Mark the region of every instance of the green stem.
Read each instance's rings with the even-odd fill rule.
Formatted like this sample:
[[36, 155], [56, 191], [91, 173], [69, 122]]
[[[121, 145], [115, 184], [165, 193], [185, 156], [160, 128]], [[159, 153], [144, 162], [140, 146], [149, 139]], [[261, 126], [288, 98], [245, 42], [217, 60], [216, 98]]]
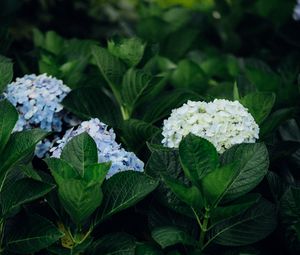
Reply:
[[4, 219], [1, 219], [0, 222], [0, 255], [3, 253], [4, 249], [2, 246], [3, 245], [4, 231], [5, 224]]
[[203, 249], [204, 242], [205, 240], [205, 236], [208, 229], [208, 225], [210, 216], [210, 209], [206, 208], [205, 207], [205, 212], [203, 221], [200, 235], [200, 241], [199, 239], [201, 249]]
[[128, 120], [130, 118], [130, 114], [127, 108], [126, 110], [126, 107], [122, 106], [121, 106], [121, 111], [123, 119], [124, 120]]

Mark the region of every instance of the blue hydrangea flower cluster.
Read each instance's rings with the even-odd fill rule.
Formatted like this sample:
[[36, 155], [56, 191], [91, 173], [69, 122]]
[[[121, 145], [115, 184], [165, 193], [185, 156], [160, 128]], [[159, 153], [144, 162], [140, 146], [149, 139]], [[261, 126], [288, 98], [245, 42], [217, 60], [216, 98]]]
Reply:
[[[63, 109], [61, 102], [70, 91], [70, 88], [64, 85], [62, 81], [46, 74], [39, 75], [31, 74], [21, 78], [17, 78], [15, 82], [8, 84], [3, 96], [8, 99], [17, 109], [19, 113], [19, 118], [13, 131], [14, 132], [26, 130], [38, 127], [46, 131], [60, 132], [62, 129], [62, 123], [72, 124], [74, 121], [72, 116], [70, 117]], [[56, 136], [53, 140], [45, 139], [36, 145], [35, 155], [42, 158], [49, 150], [53, 145], [53, 143], [59, 138]]]
[[4, 94], [4, 95], [17, 109], [19, 113], [19, 119], [13, 131], [20, 131], [38, 127], [44, 130], [60, 132], [62, 128], [62, 116], [61, 112], [63, 109], [61, 102], [70, 91], [70, 88], [64, 85], [62, 81], [50, 76], [44, 74], [36, 76], [34, 73], [30, 75], [26, 75], [21, 78], [17, 78], [15, 82], [9, 83]]
[[300, 20], [300, 0], [298, 0], [297, 3], [297, 4], [294, 9], [293, 18], [298, 21]]
[[115, 141], [116, 137], [113, 129], [108, 129], [108, 126], [100, 121], [99, 119], [95, 118], [88, 121], [82, 122], [76, 129], [72, 129], [68, 130], [61, 140], [57, 141], [57, 146], [54, 147], [49, 151], [52, 152], [52, 157], [60, 158], [63, 149], [66, 144], [74, 137], [86, 131], [94, 140], [97, 146], [98, 154], [98, 162], [113, 162], [106, 178], [110, 177], [118, 172], [128, 170], [143, 171], [144, 163], [132, 152], [128, 152], [123, 148]]

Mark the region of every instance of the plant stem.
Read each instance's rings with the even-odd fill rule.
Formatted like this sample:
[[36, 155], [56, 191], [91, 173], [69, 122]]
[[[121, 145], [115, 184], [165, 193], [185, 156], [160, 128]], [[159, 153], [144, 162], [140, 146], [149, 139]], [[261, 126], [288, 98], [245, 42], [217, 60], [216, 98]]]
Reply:
[[4, 219], [1, 219], [0, 222], [0, 255], [3, 253], [4, 249], [3, 247], [2, 249], [4, 234], [4, 225], [5, 227]]
[[200, 235], [200, 241], [199, 239], [201, 250], [203, 247], [204, 243], [208, 225], [210, 216], [210, 209], [206, 208], [205, 207], [205, 212], [203, 221]]
[[128, 110], [123, 106], [121, 106], [121, 111], [123, 119], [124, 120], [128, 120], [130, 118], [130, 114]]

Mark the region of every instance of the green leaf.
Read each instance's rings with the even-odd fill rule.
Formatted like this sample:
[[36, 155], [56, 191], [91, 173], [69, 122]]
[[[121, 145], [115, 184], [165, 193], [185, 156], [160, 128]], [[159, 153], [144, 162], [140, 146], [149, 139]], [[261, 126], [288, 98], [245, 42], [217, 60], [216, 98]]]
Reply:
[[85, 132], [83, 133], [78, 135], [71, 139], [66, 145], [63, 149], [61, 157], [64, 160], [70, 163], [78, 173], [82, 176], [84, 176], [86, 167], [93, 164], [94, 164], [98, 162], [98, 158], [97, 147], [95, 142], [92, 137]]
[[130, 117], [134, 109], [135, 109], [142, 98], [147, 98], [156, 87], [160, 87], [162, 85], [158, 83], [160, 83], [162, 79], [157, 77], [153, 77], [148, 73], [142, 70], [136, 70], [132, 68], [125, 73], [123, 78], [122, 85], [122, 95], [123, 103], [129, 112]]
[[223, 198], [223, 202], [235, 199], [245, 194], [251, 190], [259, 184], [262, 180], [266, 174], [268, 170], [269, 164], [268, 152], [266, 146], [262, 143], [256, 143], [252, 144], [244, 144], [236, 145], [232, 147], [223, 153], [221, 157], [221, 162], [223, 166], [229, 164], [234, 163], [237, 170], [238, 171], [233, 180], [230, 186], [227, 190]]
[[284, 109], [280, 109], [271, 114], [262, 124], [260, 130], [260, 135], [261, 137], [265, 137], [275, 131], [279, 126], [280, 125], [287, 120], [293, 118], [296, 112], [296, 109], [294, 108], [282, 108]]
[[93, 244], [92, 250], [91, 255], [99, 255], [97, 254], [106, 255], [135, 255], [136, 242], [134, 237], [131, 236], [125, 233], [113, 233], [104, 236], [98, 240]]
[[233, 99], [236, 100], [240, 100], [239, 90], [238, 87], [237, 82], [234, 83], [233, 92]]
[[164, 248], [178, 244], [189, 245], [193, 246], [197, 244], [196, 243], [195, 239], [190, 236], [189, 235], [189, 234], [182, 230], [176, 227], [172, 226], [167, 226], [163, 227], [154, 229], [151, 233], [153, 239], [164, 249]]
[[258, 241], [264, 238], [274, 231], [276, 224], [276, 209], [274, 205], [266, 200], [262, 199], [259, 202], [243, 213], [235, 217], [222, 222], [211, 229], [208, 233], [208, 242], [205, 244], [207, 245], [212, 242], [222, 245], [231, 246], [238, 246], [247, 245]]
[[102, 205], [98, 212], [96, 221], [97, 223], [101, 222], [116, 213], [134, 205], [145, 197], [150, 193], [157, 187], [158, 183], [153, 179], [145, 175], [145, 174], [133, 171], [124, 171], [114, 175], [105, 182], [102, 187], [104, 198]]
[[45, 40], [43, 45], [40, 45], [48, 51], [54, 54], [58, 55], [61, 51], [63, 49], [64, 39], [55, 32], [53, 31], [48, 31], [45, 36]]
[[25, 158], [33, 152], [37, 143], [41, 140], [46, 137], [47, 133], [39, 129], [30, 130], [21, 132], [14, 133], [10, 138], [5, 149], [0, 156], [0, 162], [2, 162], [2, 165], [0, 165], [0, 190], [1, 192], [2, 185], [6, 177], [8, 171], [11, 167]]
[[25, 254], [32, 253], [36, 252], [49, 246], [59, 240], [63, 235], [50, 221], [38, 215], [32, 215], [27, 218], [23, 219], [18, 225], [13, 228], [11, 233], [8, 233], [8, 237], [6, 245], [10, 251], [17, 253]]
[[84, 179], [88, 184], [88, 186], [92, 186], [97, 184], [100, 185], [103, 183], [107, 174], [110, 169], [111, 165], [110, 161], [109, 163], [98, 163], [87, 166], [83, 177]]
[[254, 118], [257, 123], [257, 124], [261, 124], [266, 118], [270, 113], [275, 102], [276, 97], [274, 93], [264, 92], [255, 92], [250, 94], [249, 94], [244, 97], [240, 100], [243, 106], [245, 106], [249, 111]]
[[192, 61], [187, 59], [179, 62], [177, 67], [175, 71], [173, 72], [171, 81], [174, 86], [178, 88], [184, 88], [191, 89], [191, 90], [203, 93], [207, 88], [208, 86], [208, 80], [205, 73], [204, 72], [200, 67], [199, 65]]
[[228, 205], [215, 208], [211, 211], [210, 218], [210, 227], [211, 227], [220, 222], [236, 216], [242, 213], [248, 209], [256, 203], [261, 199], [261, 195], [256, 193], [250, 193], [236, 200], [231, 204]]
[[200, 101], [200, 96], [195, 93], [191, 91], [185, 90], [180, 90], [178, 89], [173, 92], [169, 92], [166, 94], [161, 95], [155, 99], [154, 99], [152, 103], [146, 105], [148, 106], [144, 113], [143, 120], [150, 123], [154, 123], [162, 119], [171, 114], [172, 109], [178, 108], [179, 107], [188, 100]]
[[61, 201], [63, 206], [68, 213], [76, 224], [80, 224], [84, 222], [100, 205], [103, 199], [103, 195], [99, 185], [89, 186], [85, 181], [73, 179], [67, 179], [58, 186], [59, 197]]
[[282, 224], [284, 230], [284, 234], [286, 241], [289, 246], [291, 251], [299, 252], [300, 242], [299, 234], [300, 214], [300, 188], [298, 187], [290, 186], [286, 191], [282, 197], [280, 201], [280, 220]]
[[14, 106], [6, 100], [2, 101], [0, 101], [0, 153], [2, 152], [4, 148], [8, 141], [14, 127], [18, 119], [18, 113]]
[[207, 140], [189, 133], [182, 141], [179, 146], [179, 154], [181, 163], [184, 171], [187, 177], [194, 183], [199, 185], [201, 179], [206, 175], [218, 167], [219, 162], [218, 161], [218, 154], [213, 144], [208, 141]]
[[13, 185], [14, 192], [11, 192], [11, 190], [7, 190], [1, 193], [1, 195], [2, 215], [7, 216], [14, 210], [16, 209], [23, 204], [35, 200], [40, 197], [45, 195], [46, 194], [54, 188], [54, 186], [49, 184], [38, 181], [33, 180], [28, 178], [17, 180]]
[[120, 92], [121, 94], [121, 84], [123, 75], [125, 71], [125, 67], [123, 63], [116, 57], [111, 54], [110, 54], [108, 50], [97, 46], [92, 46], [92, 54], [101, 73], [104, 78], [108, 84], [111, 88], [118, 102], [121, 103]]
[[72, 112], [76, 115], [83, 119], [88, 120], [91, 118], [98, 118], [105, 123], [111, 126], [118, 126], [122, 120], [121, 113], [118, 106], [105, 94], [104, 94], [100, 88], [93, 88], [87, 87], [89, 88], [83, 87], [85, 88], [79, 88], [71, 91], [64, 99], [62, 103], [66, 109]]
[[57, 184], [59, 185], [63, 184], [65, 180], [72, 179], [78, 179], [79, 175], [79, 174], [70, 164], [65, 161], [61, 159], [55, 158], [46, 158], [44, 161], [46, 162]]
[[188, 185], [190, 184], [187, 179], [184, 175], [179, 159], [178, 150], [173, 149], [165, 147], [159, 147], [153, 151], [147, 163], [146, 168], [146, 173], [160, 181], [160, 185], [158, 187], [154, 192], [154, 195], [158, 201], [165, 206], [170, 208], [176, 211], [189, 216], [194, 215], [190, 207], [180, 200], [177, 197], [163, 181], [162, 176], [167, 176], [171, 178], [180, 181], [184, 185]]
[[166, 184], [179, 199], [184, 202], [188, 205], [194, 208], [198, 211], [199, 211], [204, 207], [204, 203], [202, 195], [200, 190], [195, 186], [188, 187], [175, 179], [170, 178], [167, 176], [163, 176], [164, 181]]
[[163, 255], [163, 252], [155, 246], [153, 246], [149, 244], [139, 244], [141, 245], [137, 245], [135, 252], [135, 255]]
[[6, 86], [10, 83], [13, 77], [13, 64], [10, 59], [4, 57], [0, 55], [0, 93], [2, 93], [2, 92]]
[[210, 206], [215, 207], [221, 200], [226, 194], [233, 184], [239, 173], [239, 169], [234, 166], [234, 164], [229, 164], [216, 169], [206, 175], [202, 180], [202, 186], [206, 201]]
[[123, 122], [121, 133], [125, 143], [126, 143], [127, 147], [133, 151], [137, 152], [144, 146], [146, 141], [150, 139], [153, 135], [159, 131], [160, 129], [155, 126], [141, 120], [135, 119], [130, 119]]
[[108, 49], [111, 54], [123, 60], [127, 65], [132, 66], [136, 66], [141, 60], [143, 56], [146, 45], [146, 43], [143, 43], [141, 39], [134, 37], [130, 38], [126, 38], [122, 39], [119, 41], [108, 41]]

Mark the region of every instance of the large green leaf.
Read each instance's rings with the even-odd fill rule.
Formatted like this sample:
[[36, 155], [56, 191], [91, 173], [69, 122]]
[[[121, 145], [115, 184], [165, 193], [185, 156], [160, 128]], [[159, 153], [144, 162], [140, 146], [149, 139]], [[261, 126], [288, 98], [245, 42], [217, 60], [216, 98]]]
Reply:
[[149, 123], [136, 119], [131, 119], [124, 121], [124, 122], [122, 126], [122, 137], [127, 146], [128, 147], [133, 151], [137, 152], [145, 145], [145, 141], [149, 140], [153, 135], [159, 131], [159, 128]]
[[249, 209], [244, 212], [236, 217], [231, 218], [218, 224], [214, 227], [208, 232], [208, 241], [206, 245], [212, 242], [228, 246], [240, 246], [249, 244], [254, 243], [264, 238], [271, 233], [275, 229], [276, 225], [276, 210], [275, 206], [271, 203], [263, 199], [260, 200], [260, 201]]
[[22, 222], [19, 222], [19, 225], [12, 228], [12, 232], [8, 233], [8, 238], [6, 244], [9, 250], [15, 253], [27, 254], [36, 252], [51, 245], [61, 238], [63, 235], [50, 221], [38, 215], [32, 215], [24, 218]]
[[226, 151], [222, 154], [221, 159], [222, 165], [226, 165], [234, 163], [237, 170], [238, 171], [229, 187], [224, 195], [223, 200], [224, 201], [232, 200], [245, 194], [251, 190], [259, 184], [262, 180], [266, 174], [268, 170], [269, 164], [268, 152], [266, 146], [262, 143], [256, 143], [252, 144], [244, 144], [236, 145]]
[[194, 245], [196, 244], [196, 240], [187, 233], [184, 231], [174, 226], [164, 226], [166, 227], [157, 228], [153, 230], [151, 234], [153, 239], [163, 248], [164, 248], [177, 244], [190, 245]]
[[0, 190], [1, 192], [2, 185], [6, 177], [8, 170], [14, 165], [26, 157], [33, 152], [37, 143], [44, 138], [47, 134], [46, 132], [39, 129], [30, 130], [16, 133], [11, 136], [4, 151], [1, 153], [0, 158], [1, 165], [0, 166]]
[[5, 146], [7, 142], [18, 119], [18, 113], [17, 111], [12, 104], [11, 104], [6, 100], [2, 101], [0, 101], [0, 153], [1, 153]]
[[300, 239], [299, 235], [300, 213], [300, 188], [292, 186], [285, 192], [280, 201], [280, 219], [282, 223], [284, 230], [284, 235], [285, 239], [289, 246], [289, 249], [296, 253], [291, 253], [293, 254], [300, 253]]
[[119, 41], [114, 41], [112, 40], [108, 41], [108, 49], [111, 54], [123, 60], [126, 64], [130, 66], [134, 66], [138, 64], [141, 60], [143, 56], [146, 45], [146, 43], [143, 43], [141, 39], [134, 37], [132, 38], [126, 38], [122, 39]]
[[13, 64], [10, 59], [4, 57], [0, 55], [0, 93], [2, 93], [2, 92], [6, 86], [10, 83], [13, 77]]
[[273, 132], [284, 122], [289, 119], [293, 118], [296, 112], [296, 109], [294, 108], [282, 108], [284, 109], [280, 109], [272, 113], [262, 124], [260, 130], [260, 137], [264, 137], [263, 138], [269, 135]]
[[115, 103], [105, 94], [104, 94], [100, 88], [93, 88], [87, 87], [89, 88], [83, 87], [85, 88], [79, 88], [72, 91], [64, 98], [63, 103], [64, 107], [78, 116], [83, 119], [89, 120], [91, 118], [97, 118], [107, 124], [111, 126], [119, 126], [121, 119], [121, 113], [119, 109]]
[[7, 216], [13, 211], [23, 204], [34, 200], [46, 194], [56, 186], [27, 178], [18, 180], [9, 187], [14, 189], [14, 193], [10, 190], [4, 190], [1, 194], [1, 199], [2, 215]]
[[242, 213], [248, 209], [256, 203], [261, 199], [261, 195], [256, 193], [250, 193], [236, 200], [232, 203], [228, 205], [224, 206], [221, 206], [213, 209], [210, 214], [210, 228], [222, 221], [223, 221], [236, 216]]
[[179, 146], [179, 150], [180, 160], [184, 171], [187, 177], [194, 183], [199, 185], [202, 178], [210, 172], [217, 168], [219, 163], [218, 160], [218, 154], [213, 144], [212, 144], [207, 140], [189, 133], [182, 141]]
[[109, 234], [102, 237], [94, 243], [91, 249], [92, 251], [88, 254], [95, 255], [99, 255], [97, 254], [106, 255], [135, 255], [136, 242], [134, 237], [129, 235], [125, 233], [111, 233], [113, 234]]
[[172, 75], [172, 80], [171, 80], [173, 85], [178, 88], [187, 88], [192, 90], [195, 91], [203, 93], [206, 89], [208, 86], [208, 80], [205, 73], [204, 72], [196, 63], [190, 60], [185, 59], [179, 62], [177, 67], [173, 74]]
[[138, 70], [131, 68], [125, 74], [123, 78], [122, 85], [122, 95], [123, 103], [128, 110], [130, 115], [131, 115], [132, 112], [136, 107], [141, 99], [146, 97], [154, 90], [156, 86], [160, 86], [161, 79], [153, 77], [148, 73], [142, 70]]
[[207, 174], [202, 180], [202, 185], [204, 196], [205, 194], [206, 203], [212, 206], [216, 206], [226, 194], [233, 184], [239, 173], [238, 171], [239, 169], [232, 164], [229, 164], [224, 166], [220, 168], [218, 168]]
[[261, 124], [270, 113], [275, 102], [275, 98], [276, 98], [274, 93], [264, 92], [255, 92], [250, 94], [249, 94], [244, 97], [240, 100], [243, 105], [247, 108], [254, 118], [257, 123]]
[[93, 164], [97, 163], [98, 159], [97, 148], [96, 144], [92, 137], [85, 132], [83, 133], [78, 135], [71, 139], [66, 145], [63, 149], [62, 153], [61, 158], [67, 162], [69, 162], [77, 171], [81, 176], [84, 176], [86, 167], [92, 164]]
[[121, 87], [122, 77], [125, 71], [125, 67], [123, 63], [116, 57], [111, 54], [107, 49], [96, 46], [92, 46], [92, 54], [97, 65], [102, 75], [111, 88], [118, 102], [121, 103], [120, 93], [121, 91]]
[[188, 187], [181, 182], [177, 180], [167, 177], [169, 176], [164, 176], [164, 181], [166, 184], [179, 199], [184, 202], [188, 205], [200, 211], [203, 208], [204, 204], [203, 198], [200, 190], [195, 186]]
[[147, 111], [146, 109], [143, 116], [143, 120], [147, 122], [154, 123], [167, 116], [171, 113], [172, 109], [179, 107], [188, 100], [193, 100], [197, 101], [201, 99], [201, 97], [195, 93], [191, 91], [186, 90], [182, 90], [176, 89], [178, 90], [161, 95], [155, 99], [154, 99], [152, 103], [147, 103]]
[[58, 190], [59, 196], [63, 206], [68, 213], [71, 217], [74, 222], [78, 224], [84, 222], [100, 205], [103, 199], [103, 195], [99, 185], [88, 186], [85, 181], [79, 180], [71, 179], [69, 180], [65, 180], [63, 184], [59, 185]]
[[135, 251], [135, 255], [163, 255], [163, 252], [157, 247], [153, 245], [147, 244], [140, 244], [138, 245], [137, 246]]
[[167, 187], [163, 181], [163, 176], [167, 176], [180, 182], [184, 185], [188, 185], [190, 184], [184, 174], [180, 163], [179, 158], [178, 150], [164, 147], [155, 147], [151, 146], [153, 151], [147, 163], [146, 168], [146, 173], [155, 178], [160, 180], [160, 184], [154, 192], [156, 199], [162, 204], [178, 212], [182, 213], [186, 215], [193, 215], [192, 209], [183, 202], [173, 193], [169, 187]]
[[125, 171], [114, 175], [105, 182], [102, 187], [104, 198], [102, 205], [97, 214], [96, 222], [98, 223], [104, 220], [114, 214], [118, 212], [134, 205], [141, 200], [150, 193], [157, 187], [158, 183], [153, 179], [142, 173], [131, 171]]

